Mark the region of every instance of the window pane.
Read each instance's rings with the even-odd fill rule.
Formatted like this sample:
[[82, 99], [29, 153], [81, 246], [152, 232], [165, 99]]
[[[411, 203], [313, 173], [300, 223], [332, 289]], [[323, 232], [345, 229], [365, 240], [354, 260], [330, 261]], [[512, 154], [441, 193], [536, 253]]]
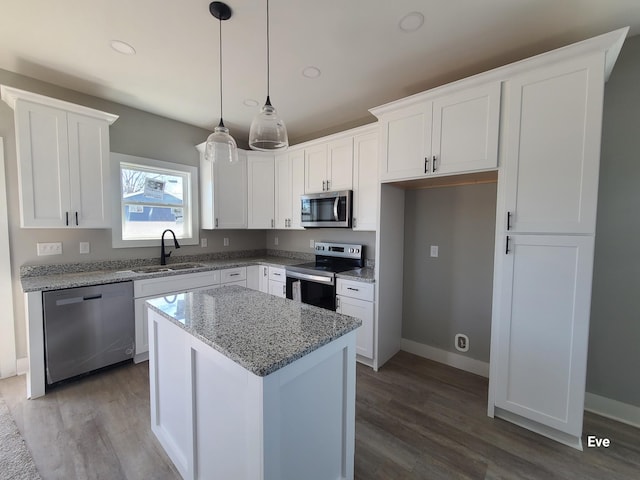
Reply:
[[160, 172], [148, 171], [140, 169], [122, 167], [121, 174], [122, 198], [124, 202], [129, 203], [164, 204], [172, 204], [182, 206], [183, 202], [184, 182], [184, 176], [180, 175], [176, 175]]

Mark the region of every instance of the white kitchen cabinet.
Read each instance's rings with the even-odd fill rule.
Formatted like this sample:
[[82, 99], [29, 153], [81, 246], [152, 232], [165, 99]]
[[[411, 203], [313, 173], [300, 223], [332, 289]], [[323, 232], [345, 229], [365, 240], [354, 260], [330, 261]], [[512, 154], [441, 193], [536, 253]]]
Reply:
[[269, 266], [268, 269], [268, 290], [270, 294], [274, 295], [279, 297], [286, 298], [286, 272], [284, 268]]
[[594, 236], [534, 235], [511, 235], [509, 239], [509, 254], [504, 254], [500, 273], [502, 280], [496, 337], [492, 350], [495, 372], [495, 407], [547, 426], [577, 438], [581, 437], [584, 405], [594, 240]]
[[208, 271], [188, 274], [151, 278], [134, 281], [135, 340], [135, 352], [134, 361], [137, 363], [148, 360], [148, 350], [149, 352], [147, 310], [145, 303], [148, 298], [153, 298], [163, 295], [170, 297], [178, 292], [190, 290], [191, 291], [217, 287], [220, 283], [220, 271]]
[[509, 79], [508, 117], [509, 121], [506, 138], [507, 160], [505, 167], [506, 177], [506, 214], [509, 218], [508, 229], [514, 232], [547, 233], [595, 233], [601, 129], [602, 117], [601, 113], [604, 84], [602, 59], [599, 55], [588, 59], [579, 59], [534, 70]]
[[201, 229], [240, 229], [247, 228], [248, 223], [247, 166], [247, 153], [238, 149], [238, 162], [233, 164], [226, 162], [217, 162], [213, 163], [204, 159], [204, 152], [205, 142], [196, 147], [200, 153], [200, 189]]
[[380, 177], [381, 181], [407, 180], [434, 175], [447, 175], [497, 168], [500, 110], [500, 100], [501, 86], [499, 80], [482, 85], [475, 85], [444, 94], [428, 94], [409, 103], [400, 100], [397, 106], [387, 106], [374, 109], [374, 113], [379, 116], [381, 123], [381, 151], [382, 155]]
[[276, 220], [275, 224], [277, 229], [302, 229], [300, 224], [301, 218], [300, 207], [301, 209], [300, 197], [304, 192], [304, 184], [305, 180], [304, 175], [304, 149], [300, 149], [277, 155], [275, 161], [275, 182], [276, 210], [275, 214]]
[[352, 222], [353, 230], [368, 231], [375, 231], [377, 227], [378, 207], [378, 191], [379, 187], [378, 170], [379, 166], [378, 155], [379, 148], [378, 143], [379, 134], [376, 127], [373, 132], [355, 136], [353, 142], [354, 147], [353, 178], [353, 211]]
[[247, 161], [248, 175], [248, 228], [253, 229], [268, 229], [275, 228], [275, 169], [274, 156], [260, 153], [249, 152]]
[[235, 268], [231, 268], [220, 270], [220, 286], [237, 285], [247, 287], [247, 267], [237, 267]]
[[326, 191], [352, 190], [353, 186], [353, 138], [350, 136], [346, 138], [339, 138], [305, 148], [305, 193], [316, 193]]
[[2, 85], [2, 99], [14, 109], [19, 178], [21, 226], [25, 228], [111, 228], [111, 202], [109, 196], [110, 181], [109, 172], [109, 127], [118, 117], [114, 115], [8, 87]]
[[362, 320], [362, 326], [357, 330], [356, 349], [356, 354], [369, 360], [374, 359], [374, 323], [375, 319], [374, 306], [374, 285], [369, 283], [347, 280], [338, 278], [336, 284], [336, 312], [351, 316]]

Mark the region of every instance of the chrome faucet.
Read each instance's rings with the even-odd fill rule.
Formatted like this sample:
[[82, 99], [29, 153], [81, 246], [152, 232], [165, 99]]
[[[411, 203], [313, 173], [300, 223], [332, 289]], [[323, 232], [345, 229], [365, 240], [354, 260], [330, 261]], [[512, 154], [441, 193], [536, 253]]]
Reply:
[[167, 229], [163, 231], [161, 238], [161, 251], [160, 264], [162, 265], [166, 265], [166, 258], [170, 257], [171, 253], [171, 252], [166, 253], [165, 250], [164, 239], [165, 233], [170, 232], [173, 237], [174, 243], [175, 248], [179, 250], [180, 246], [177, 240], [174, 232], [170, 229]]

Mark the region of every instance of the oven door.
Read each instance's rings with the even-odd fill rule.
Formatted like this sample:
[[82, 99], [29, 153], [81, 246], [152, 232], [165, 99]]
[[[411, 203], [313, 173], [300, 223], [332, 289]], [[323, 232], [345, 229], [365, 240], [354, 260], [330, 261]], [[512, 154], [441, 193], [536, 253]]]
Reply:
[[286, 283], [286, 297], [289, 299], [294, 299], [294, 290], [299, 289], [299, 298], [302, 303], [308, 304], [335, 311], [336, 310], [335, 289], [334, 277], [329, 277], [317, 275], [305, 274], [297, 272], [287, 272]]

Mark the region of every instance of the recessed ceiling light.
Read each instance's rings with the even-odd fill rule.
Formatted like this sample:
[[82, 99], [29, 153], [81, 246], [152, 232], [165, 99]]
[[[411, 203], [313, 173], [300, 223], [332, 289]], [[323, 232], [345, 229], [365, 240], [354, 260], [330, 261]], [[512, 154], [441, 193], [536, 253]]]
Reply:
[[255, 107], [259, 105], [259, 102], [253, 99], [245, 99], [243, 102], [244, 105], [248, 107]]
[[308, 66], [303, 69], [302, 74], [304, 77], [312, 79], [315, 78], [319, 77], [321, 75], [321, 71], [316, 67], [312, 66]]
[[415, 31], [422, 27], [424, 23], [424, 15], [419, 12], [411, 12], [406, 15], [401, 19], [399, 23], [399, 27], [402, 31], [407, 33]]
[[111, 48], [117, 52], [126, 55], [135, 55], [136, 51], [134, 47], [127, 43], [119, 40], [112, 40], [110, 43]]

